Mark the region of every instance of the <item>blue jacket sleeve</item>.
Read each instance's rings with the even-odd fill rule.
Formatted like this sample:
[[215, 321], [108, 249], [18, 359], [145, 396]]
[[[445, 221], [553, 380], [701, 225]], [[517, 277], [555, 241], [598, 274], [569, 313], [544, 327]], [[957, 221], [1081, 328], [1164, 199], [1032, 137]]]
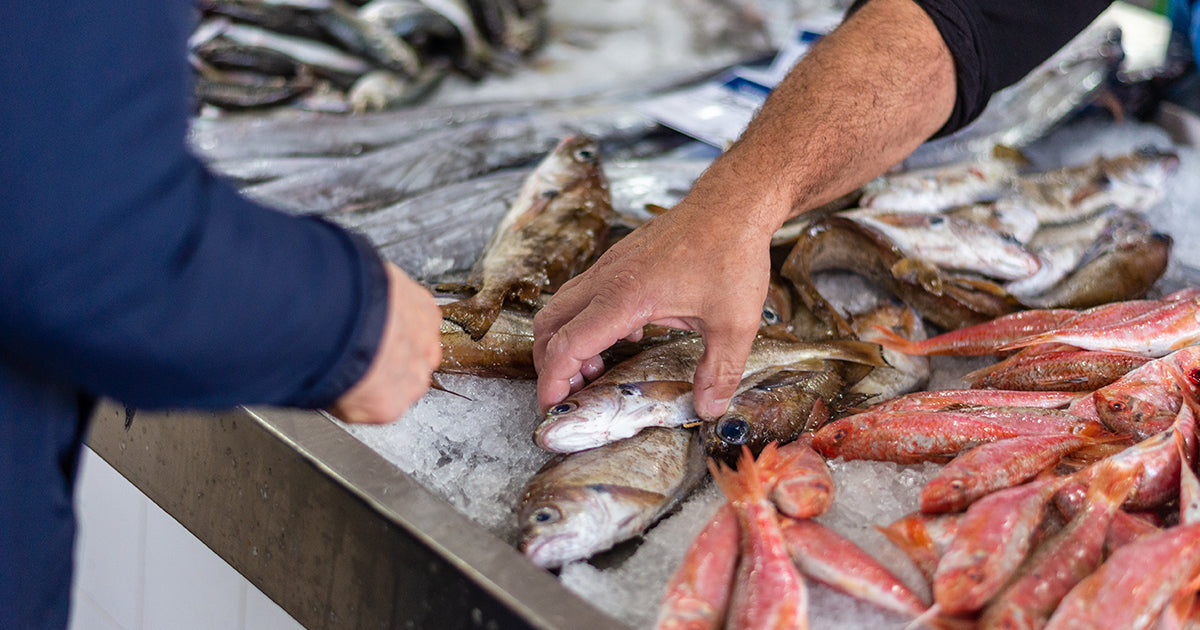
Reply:
[[129, 0], [119, 3], [5, 3], [0, 10], [0, 86], [0, 128], [5, 143], [0, 158], [0, 353], [30, 370], [139, 407], [219, 407], [237, 404], [328, 405], [364, 374], [377, 348], [386, 314], [387, 283], [380, 259], [366, 242], [320, 219], [291, 217], [253, 203], [216, 178], [184, 146], [192, 99], [184, 46], [193, 26], [193, 3], [176, 0]]

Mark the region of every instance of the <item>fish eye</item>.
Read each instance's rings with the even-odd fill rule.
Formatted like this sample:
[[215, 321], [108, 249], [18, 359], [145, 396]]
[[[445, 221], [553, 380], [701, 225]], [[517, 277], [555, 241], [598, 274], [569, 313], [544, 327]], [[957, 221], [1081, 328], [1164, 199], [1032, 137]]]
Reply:
[[1127, 407], [1123, 402], [1119, 401], [1114, 401], [1108, 404], [1110, 410], [1114, 412], [1121, 412], [1125, 411]]
[[541, 193], [541, 197], [548, 199], [552, 199], [558, 196], [561, 191], [557, 189], [547, 189]]
[[1200, 368], [1189, 371], [1188, 376], [1188, 380], [1194, 385], [1200, 386]]
[[840, 429], [832, 436], [835, 443], [839, 443], [847, 437], [848, 433], [847, 429]]
[[966, 483], [961, 480], [954, 480], [950, 483], [950, 487], [952, 490], [959, 491], [966, 489]]
[[1110, 175], [1106, 173], [1102, 173], [1096, 177], [1096, 183], [1102, 186], [1108, 186], [1112, 184], [1112, 179]]
[[762, 311], [762, 319], [766, 324], [771, 325], [779, 323], [781, 319], [780, 315], [773, 309], [765, 306]]
[[617, 388], [621, 394], [625, 396], [633, 396], [637, 395], [641, 393], [639, 388], [634, 385], [630, 384], [622, 384]]
[[568, 413], [577, 409], [578, 405], [572, 402], [564, 402], [553, 407], [547, 412], [551, 415], [560, 415]]
[[589, 148], [581, 148], [574, 153], [577, 160], [585, 162], [590, 162], [596, 159], [596, 152]]
[[743, 417], [733, 416], [728, 418], [721, 420], [717, 428], [717, 432], [720, 438], [727, 443], [740, 445], [746, 443], [749, 433], [749, 424]]
[[551, 524], [558, 521], [561, 517], [561, 513], [556, 508], [549, 506], [543, 506], [534, 511], [530, 518], [531, 522], [535, 524], [544, 525]]
[[945, 217], [939, 216], [931, 216], [929, 219], [929, 226], [936, 226], [940, 225], [945, 222]]

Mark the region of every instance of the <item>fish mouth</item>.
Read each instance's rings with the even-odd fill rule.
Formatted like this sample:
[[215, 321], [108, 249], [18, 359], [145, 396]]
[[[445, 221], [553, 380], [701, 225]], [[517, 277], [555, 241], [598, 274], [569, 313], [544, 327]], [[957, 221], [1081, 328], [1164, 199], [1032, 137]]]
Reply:
[[528, 559], [536, 565], [543, 568], [554, 568], [562, 565], [572, 560], [569, 556], [565, 557], [562, 553], [555, 554], [552, 546], [577, 537], [577, 533], [571, 532], [561, 533], [542, 538], [527, 539], [521, 543], [520, 550]]

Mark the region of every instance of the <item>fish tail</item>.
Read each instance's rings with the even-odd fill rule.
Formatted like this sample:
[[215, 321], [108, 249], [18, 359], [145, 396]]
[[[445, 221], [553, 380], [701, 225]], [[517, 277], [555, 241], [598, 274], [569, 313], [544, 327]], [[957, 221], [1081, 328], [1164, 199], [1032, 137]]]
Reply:
[[1051, 343], [1055, 341], [1057, 332], [1053, 331], [1050, 332], [1040, 333], [1016, 339], [1003, 345], [998, 348], [999, 351], [1006, 351], [1015, 350], [1043, 343]]
[[1132, 471], [1105, 460], [1099, 464], [1088, 491], [1088, 503], [1100, 503], [1117, 507], [1121, 505], [1137, 486], [1141, 477], [1140, 468]]
[[443, 318], [460, 326], [476, 341], [483, 337], [488, 331], [501, 312], [504, 298], [503, 294], [488, 291], [477, 293], [471, 297], [444, 305], [441, 308]]
[[748, 447], [743, 445], [743, 452], [736, 471], [730, 469], [726, 465], [710, 459], [707, 465], [714, 479], [729, 502], [736, 504], [744, 504], [767, 501], [766, 493], [760, 476], [760, 472]]
[[925, 349], [921, 343], [915, 342], [900, 335], [891, 329], [879, 324], [872, 324], [872, 328], [879, 332], [881, 336], [873, 341], [890, 350], [910, 355], [926, 355]]

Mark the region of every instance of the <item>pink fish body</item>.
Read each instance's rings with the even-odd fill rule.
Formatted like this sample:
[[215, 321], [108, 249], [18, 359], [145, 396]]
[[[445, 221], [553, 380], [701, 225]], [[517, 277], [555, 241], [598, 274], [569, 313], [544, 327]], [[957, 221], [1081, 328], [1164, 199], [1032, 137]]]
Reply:
[[877, 326], [883, 337], [877, 342], [887, 348], [907, 354], [922, 355], [940, 355], [975, 356], [1002, 353], [1001, 347], [1007, 344], [1032, 335], [1055, 329], [1076, 315], [1077, 311], [1062, 309], [1032, 309], [1005, 315], [984, 323], [968, 326], [923, 340], [915, 341], [907, 339], [884, 327]]
[[[806, 434], [799, 439], [778, 448], [778, 459], [786, 464], [777, 468], [773, 476], [770, 496], [779, 512], [793, 518], [812, 518], [825, 513], [833, 503], [835, 491], [833, 478], [824, 458], [812, 448], [811, 434]], [[760, 469], [767, 472], [763, 456], [759, 454]]]
[[1099, 326], [1074, 327], [1070, 321], [1057, 330], [1033, 335], [1007, 345], [1004, 349], [1012, 349], [1040, 343], [1064, 343], [1085, 349], [1127, 352], [1149, 357], [1160, 357], [1200, 341], [1200, 299], [1192, 298], [1160, 303], [1159, 307], [1132, 318]]
[[934, 411], [967, 407], [983, 406], [1060, 408], [1074, 403], [1089, 395], [1081, 392], [1008, 390], [990, 389], [952, 389], [948, 390], [925, 391], [915, 392], [873, 405], [867, 410], [872, 411]]
[[901, 518], [886, 526], [876, 528], [895, 546], [905, 552], [928, 581], [932, 582], [940, 558], [957, 533], [963, 513], [931, 514], [916, 512]]
[[737, 515], [729, 504], [724, 504], [692, 543], [668, 585], [662, 601], [656, 626], [657, 630], [717, 630], [723, 626], [739, 557], [740, 532]]
[[762, 484], [760, 474], [749, 449], [745, 449], [736, 473], [710, 459], [710, 471], [737, 513], [742, 534], [740, 560], [726, 624], [730, 630], [757, 630], [765, 628], [808, 628], [808, 599], [807, 586], [791, 559], [780, 530], [777, 513]]

